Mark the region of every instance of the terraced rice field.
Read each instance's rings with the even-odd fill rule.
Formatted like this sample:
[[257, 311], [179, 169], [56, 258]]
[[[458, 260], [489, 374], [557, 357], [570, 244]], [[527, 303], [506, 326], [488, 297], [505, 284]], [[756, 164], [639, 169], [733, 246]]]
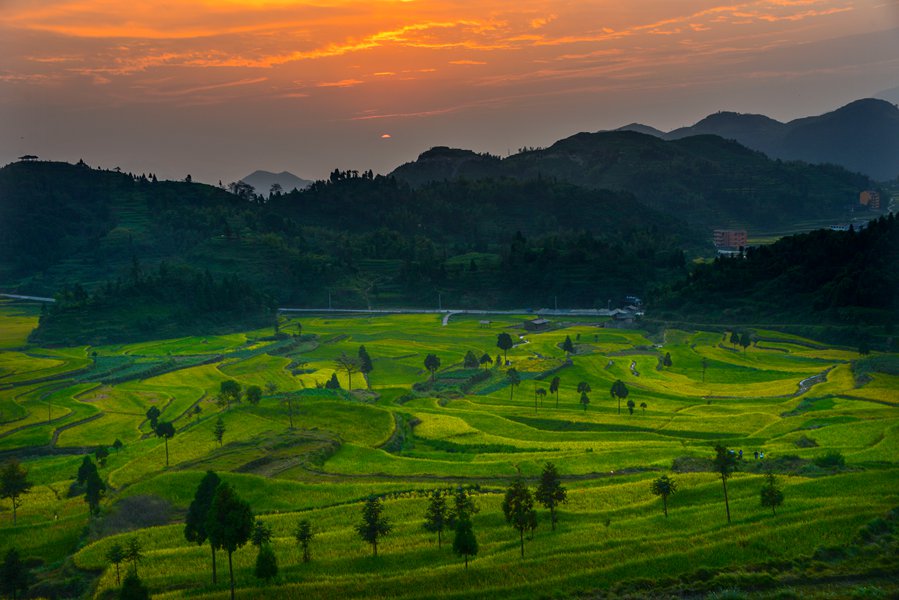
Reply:
[[[24, 555], [41, 557], [49, 571], [70, 555], [78, 568], [96, 575], [94, 597], [115, 589], [115, 574], [103, 557], [111, 545], [137, 535], [147, 552], [139, 573], [156, 598], [224, 598], [227, 585], [210, 583], [208, 549], [183, 540], [183, 515], [205, 470], [217, 470], [272, 528], [281, 571], [275, 583], [263, 584], [252, 575], [256, 551], [249, 545], [233, 555], [240, 597], [414, 598], [555, 597], [608, 589], [625, 580], [675, 578], [700, 568], [715, 569], [796, 557], [851, 541], [861, 526], [898, 506], [899, 376], [877, 371], [859, 379], [853, 369], [857, 353], [770, 331], [753, 331], [759, 341], [745, 350], [731, 346], [724, 332], [669, 330], [655, 340], [636, 330], [607, 329], [588, 323], [558, 323], [550, 332], [524, 333], [520, 318], [495, 320], [485, 329], [477, 318], [453, 317], [444, 328], [440, 316], [398, 315], [373, 318], [318, 316], [282, 320], [281, 331], [295, 332], [301, 321], [303, 338], [271, 339], [271, 331], [90, 348], [32, 348], [26, 341], [37, 314], [33, 308], [3, 302], [0, 313], [0, 459], [19, 457], [34, 484], [12, 525], [9, 501], [0, 502], [0, 552], [16, 545]], [[533, 485], [547, 460], [556, 464], [570, 492], [555, 532], [544, 510], [522, 560], [516, 533], [504, 523], [500, 505], [505, 487], [520, 471]], [[421, 527], [428, 491], [473, 485], [481, 511], [473, 519], [481, 551], [468, 567]], [[84, 454], [121, 440], [99, 471], [110, 487], [99, 517], [90, 528], [84, 499], [67, 495]], [[354, 531], [364, 498], [382, 494], [393, 528], [375, 559]], [[728, 483], [733, 523], [726, 524], [720, 481], [706, 466], [715, 441], [744, 452], [741, 468]], [[505, 367], [486, 365], [487, 376], [462, 364], [466, 351], [497, 356], [496, 337], [508, 331], [517, 343], [507, 357], [523, 377], [517, 389], [508, 387]], [[758, 504], [765, 464], [780, 473], [786, 499], [776, 517]], [[227, 407], [216, 400], [222, 380], [265, 389], [258, 407], [245, 402]], [[333, 362], [343, 352], [354, 357], [363, 343], [374, 362], [367, 383], [359, 372], [350, 380]], [[153, 405], [176, 427], [166, 468], [163, 440], [153, 435], [144, 413]], [[648, 482], [667, 473], [680, 484], [666, 519]], [[301, 517], [314, 522], [313, 562], [304, 565], [292, 532]], [[617, 379], [624, 380], [637, 407], [632, 415], [608, 393]], [[848, 466], [840, 471], [817, 467], [812, 460], [838, 449]], [[429, 380], [423, 362], [429, 352], [442, 359], [435, 386], [416, 386]], [[536, 396], [555, 375], [561, 379], [559, 395]], [[220, 415], [227, 429], [221, 447], [213, 438], [213, 426]], [[578, 382], [591, 386], [587, 410], [579, 403]], [[578, 351], [569, 358], [559, 346], [568, 335]], [[321, 388], [335, 372], [343, 390]], [[673, 366], [656, 368], [667, 352]]]

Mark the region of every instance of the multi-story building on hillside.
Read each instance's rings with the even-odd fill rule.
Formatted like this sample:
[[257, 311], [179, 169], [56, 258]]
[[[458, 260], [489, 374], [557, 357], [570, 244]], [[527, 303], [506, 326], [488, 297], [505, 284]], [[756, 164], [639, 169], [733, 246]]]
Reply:
[[859, 195], [859, 204], [873, 210], [880, 210], [881, 202], [879, 191], [873, 190], [864, 190]]
[[747, 234], [746, 230], [725, 230], [714, 230], [713, 239], [715, 247], [720, 250], [723, 249], [736, 250], [747, 245]]

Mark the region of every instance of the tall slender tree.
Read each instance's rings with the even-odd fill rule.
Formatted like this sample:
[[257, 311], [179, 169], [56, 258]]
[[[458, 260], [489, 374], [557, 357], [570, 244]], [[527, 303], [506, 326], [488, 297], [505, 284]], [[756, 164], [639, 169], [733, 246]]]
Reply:
[[348, 379], [348, 391], [352, 391], [352, 375], [360, 371], [360, 362], [358, 358], [349, 356], [344, 352], [335, 359], [335, 363], [339, 370], [346, 372]]
[[504, 355], [503, 365], [508, 364], [507, 355], [507, 351], [513, 347], [513, 341], [510, 335], [506, 332], [498, 333], [497, 339], [496, 346], [503, 351]]
[[371, 544], [372, 548], [373, 556], [377, 557], [378, 542], [380, 538], [389, 534], [392, 528], [389, 519], [383, 516], [383, 505], [380, 498], [372, 495], [367, 499], [362, 511], [362, 522], [356, 525], [356, 530], [359, 536], [365, 541]]
[[303, 562], [310, 562], [310, 547], [315, 535], [309, 520], [305, 519], [299, 522], [295, 531], [294, 535], [303, 552]]
[[535, 413], [537, 410], [537, 402], [538, 396], [540, 399], [540, 404], [543, 405], [543, 399], [547, 394], [547, 390], [541, 387], [539, 388], [535, 388]]
[[472, 518], [474, 514], [477, 514], [480, 510], [471, 491], [461, 486], [458, 486], [453, 496], [453, 506], [449, 514], [448, 525], [454, 529], [459, 520]]
[[473, 531], [472, 523], [469, 518], [458, 520], [455, 527], [455, 534], [453, 542], [453, 550], [456, 554], [464, 557], [466, 571], [468, 566], [469, 558], [478, 554], [479, 550], [477, 539]]
[[488, 370], [487, 367], [488, 364], [492, 364], [493, 360], [489, 354], [485, 352], [479, 359], [479, 363], [485, 367], [485, 371]]
[[116, 578], [117, 585], [120, 585], [120, 563], [126, 559], [124, 548], [119, 543], [115, 543], [107, 550], [105, 557], [109, 562], [115, 566]]
[[582, 405], [585, 413], [590, 402], [589, 396], [586, 392], [582, 392], [579, 401]]
[[[85, 463], [81, 464], [83, 469], [87, 463], [84, 476], [85, 501], [89, 507], [89, 515], [92, 516], [99, 514], [99, 510], [100, 502], [106, 490], [106, 486], [99, 475], [96, 466], [90, 461], [89, 457], [85, 457]], [[79, 469], [79, 478], [81, 475], [81, 469]]]
[[231, 599], [234, 600], [234, 580], [232, 555], [239, 548], [246, 544], [250, 537], [254, 524], [253, 514], [249, 504], [240, 498], [229, 484], [223, 482], [218, 488], [207, 516], [206, 529], [211, 544], [217, 548], [225, 550], [228, 554]]
[[549, 390], [550, 393], [554, 393], [556, 396], [556, 408], [558, 408], [559, 400], [560, 379], [558, 376], [554, 376], [550, 383]]
[[776, 508], [782, 504], [784, 500], [784, 494], [775, 475], [770, 471], [765, 474], [765, 482], [760, 491], [761, 505], [772, 509], [772, 514], [776, 516]]
[[176, 431], [172, 422], [159, 422], [155, 430], [157, 436], [163, 438], [165, 443], [166, 461], [166, 467], [169, 467], [169, 459], [168, 440], [175, 436]]
[[550, 509], [551, 517], [551, 527], [554, 532], [557, 521], [556, 508], [561, 504], [567, 502], [567, 489], [561, 485], [561, 480], [556, 467], [552, 462], [547, 462], [542, 470], [540, 482], [535, 493], [536, 500], [546, 508]]
[[561, 349], [566, 352], [566, 355], [569, 356], [575, 352], [575, 349], [570, 336], [566, 336], [565, 340], [561, 345]]
[[439, 357], [434, 354], [427, 354], [424, 360], [424, 367], [428, 370], [430, 374], [430, 378], [433, 383], [436, 377], [436, 372], [440, 367], [441, 362]]
[[360, 367], [360, 371], [365, 379], [367, 387], [370, 388], [371, 386], [369, 375], [374, 369], [373, 362], [364, 345], [360, 345], [358, 352], [358, 358]]
[[728, 525], [731, 521], [731, 517], [729, 508], [729, 504], [726, 481], [736, 469], [738, 465], [736, 455], [728, 449], [719, 443], [714, 448], [716, 454], [713, 462], [715, 469], [722, 481], [726, 511]]
[[447, 528], [449, 520], [449, 510], [447, 506], [445, 497], [440, 490], [434, 490], [431, 495], [425, 514], [424, 529], [432, 533], [436, 533], [438, 537], [438, 548], [442, 547], [442, 537], [443, 531]]
[[613, 398], [617, 398], [618, 404], [618, 413], [620, 416], [621, 410], [621, 400], [626, 398], [629, 394], [629, 390], [624, 382], [620, 380], [616, 380], [612, 385], [610, 389], [610, 394]]
[[143, 548], [140, 540], [136, 537], [133, 536], [128, 539], [124, 548], [125, 560], [130, 563], [130, 570], [135, 573], [137, 572], [137, 567], [144, 557]]
[[671, 479], [666, 475], [662, 475], [651, 483], [650, 488], [651, 493], [662, 498], [663, 500], [663, 508], [666, 519], [668, 515], [667, 508], [667, 501], [669, 497], [677, 491], [677, 485], [675, 481]]
[[221, 416], [218, 416], [215, 424], [213, 430], [214, 438], [218, 443], [221, 448], [223, 441], [223, 437], [226, 432], [225, 424]]
[[524, 557], [524, 540], [525, 532], [530, 532], [537, 528], [537, 514], [533, 507], [534, 501], [532, 494], [519, 475], [507, 490], [501, 506], [507, 523], [520, 533], [520, 547], [521, 557]]
[[12, 458], [0, 471], [0, 498], [5, 499], [10, 499], [12, 504], [13, 524], [16, 525], [17, 513], [17, 509], [21, 504], [23, 495], [29, 492], [32, 487], [32, 483], [28, 481], [28, 471], [22, 467], [18, 460]]
[[[216, 491], [221, 483], [219, 476], [214, 471], [208, 471], [199, 484], [188, 510], [186, 518], [184, 534], [187, 541], [203, 545], [208, 537], [206, 526], [208, 516]], [[217, 583], [216, 564], [216, 546], [210, 543], [212, 555], [212, 578], [213, 584]]]
[[510, 401], [512, 400], [514, 393], [515, 388], [520, 384], [521, 380], [520, 376], [517, 370], [514, 367], [509, 369], [506, 374], [507, 382], [510, 388]]

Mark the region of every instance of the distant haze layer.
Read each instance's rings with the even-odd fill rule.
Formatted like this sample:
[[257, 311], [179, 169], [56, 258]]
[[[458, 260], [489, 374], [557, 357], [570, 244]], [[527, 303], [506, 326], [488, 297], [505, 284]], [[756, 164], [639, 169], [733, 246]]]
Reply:
[[288, 0], [237, 0], [171, 3], [141, 0], [126, 3], [109, 0], [5, 0], [0, 33], [0, 163], [28, 154], [156, 174], [160, 177], [230, 183], [258, 166], [274, 172], [286, 170], [305, 178], [321, 178], [334, 168], [387, 172], [433, 145], [459, 146], [504, 155], [526, 146], [543, 146], [571, 133], [614, 128], [635, 120], [666, 131], [689, 124], [719, 109], [763, 114], [782, 121], [825, 112], [854, 100], [892, 90], [899, 82], [899, 3], [880, 0], [748, 0], [726, 3], [710, 0], [560, 1], [358, 0], [295, 2]]

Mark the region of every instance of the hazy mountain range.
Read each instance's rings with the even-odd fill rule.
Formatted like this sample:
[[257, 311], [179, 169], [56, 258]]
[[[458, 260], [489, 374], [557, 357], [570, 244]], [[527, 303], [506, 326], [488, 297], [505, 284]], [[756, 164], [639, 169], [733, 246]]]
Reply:
[[268, 196], [271, 190], [273, 185], [278, 184], [284, 194], [295, 189], [300, 190], [307, 188], [313, 182], [301, 178], [287, 171], [283, 171], [279, 173], [274, 173], [262, 170], [257, 170], [240, 180], [243, 182], [252, 186], [257, 194]]
[[[899, 177], [899, 108], [890, 102], [877, 99], [861, 99], [826, 114], [802, 118], [783, 123], [763, 115], [720, 112], [710, 115], [691, 126], [665, 132], [637, 123], [624, 126], [620, 130], [635, 131], [668, 140], [674, 140], [702, 134], [711, 134], [734, 140], [750, 148], [761, 151], [773, 158], [788, 160], [801, 160], [812, 163], [832, 163], [867, 175], [881, 182]], [[883, 96], [892, 98], [899, 93], [899, 88], [883, 92]]]

